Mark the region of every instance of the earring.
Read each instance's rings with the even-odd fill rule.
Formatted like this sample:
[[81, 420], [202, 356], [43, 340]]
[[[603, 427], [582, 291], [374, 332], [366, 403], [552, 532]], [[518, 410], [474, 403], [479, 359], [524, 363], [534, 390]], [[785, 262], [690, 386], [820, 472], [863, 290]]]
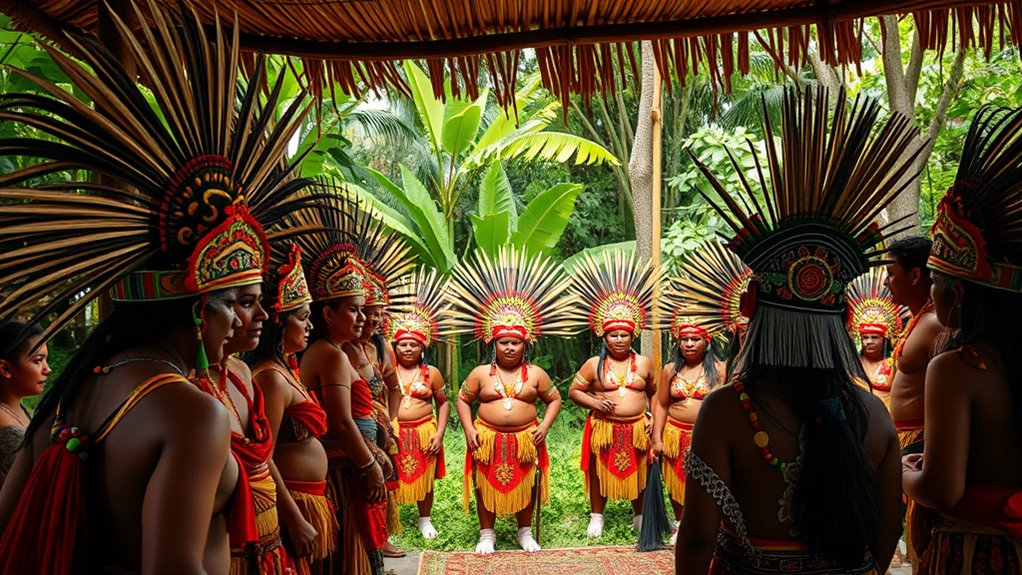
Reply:
[[209, 363], [203, 341], [203, 329], [205, 326], [204, 316], [205, 298], [202, 298], [196, 302], [192, 309], [192, 316], [198, 347], [195, 368], [200, 371], [209, 369]]

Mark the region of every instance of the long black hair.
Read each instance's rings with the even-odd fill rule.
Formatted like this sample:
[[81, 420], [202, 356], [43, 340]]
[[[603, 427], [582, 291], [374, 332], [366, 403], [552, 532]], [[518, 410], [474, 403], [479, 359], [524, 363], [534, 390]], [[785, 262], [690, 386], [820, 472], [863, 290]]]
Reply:
[[[717, 384], [719, 376], [717, 369], [717, 364], [716, 353], [714, 347], [714, 341], [711, 339], [706, 342], [706, 348], [703, 360], [704, 377], [706, 384], [709, 389], [713, 389]], [[674, 353], [675, 357], [673, 366], [674, 374], [678, 374], [684, 366], [686, 362], [679, 343], [674, 346]]]
[[[868, 415], [863, 392], [854, 382], [853, 377], [866, 378], [850, 337], [832, 340], [830, 352], [834, 368], [767, 366], [742, 353], [733, 375], [743, 382], [749, 394], [755, 401], [758, 383], [769, 379], [777, 383], [776, 394], [804, 424], [805, 441], [801, 448], [801, 469], [791, 511], [799, 534], [806, 540], [811, 549], [850, 569], [861, 566], [867, 548], [876, 557], [881, 523], [880, 498], [875, 467], [866, 455], [863, 443], [868, 425]], [[756, 337], [756, 325], [751, 325], [747, 337]], [[843, 345], [851, 349], [837, 349]]]
[[[1004, 363], [1006, 380], [1011, 387], [1013, 407], [1013, 422], [1022, 430], [1022, 355], [1019, 350], [1019, 328], [1022, 324], [1022, 294], [991, 288], [970, 281], [958, 280], [961, 287], [960, 310], [954, 313], [960, 317], [958, 329], [954, 330], [941, 351], [945, 351], [984, 342], [995, 348]], [[935, 282], [940, 282], [945, 289], [952, 291], [955, 279], [942, 274], [934, 274]]]
[[193, 309], [198, 301], [198, 297], [156, 302], [118, 302], [111, 315], [100, 323], [70, 359], [59, 376], [43, 395], [26, 433], [26, 443], [40, 427], [52, 424], [50, 417], [55, 411], [58, 404], [69, 405], [73, 400], [77, 391], [91, 379], [94, 367], [107, 363], [111, 357], [125, 349], [153, 344], [174, 330], [193, 328]]
[[43, 331], [38, 326], [34, 326], [26, 330], [26, 323], [15, 321], [8, 321], [0, 324], [0, 359], [13, 359], [14, 357], [29, 340], [40, 335]]

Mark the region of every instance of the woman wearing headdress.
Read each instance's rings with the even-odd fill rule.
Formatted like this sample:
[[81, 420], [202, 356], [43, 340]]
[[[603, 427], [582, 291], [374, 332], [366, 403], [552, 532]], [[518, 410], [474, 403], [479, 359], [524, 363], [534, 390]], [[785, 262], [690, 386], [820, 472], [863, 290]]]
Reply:
[[[684, 279], [674, 278], [660, 296], [660, 318], [676, 343], [673, 361], [663, 366], [656, 398], [652, 444], [653, 456], [663, 456], [663, 475], [676, 520], [680, 521], [685, 497], [685, 483], [684, 456], [691, 443], [692, 433], [702, 401], [711, 390], [725, 380], [725, 364], [718, 360], [714, 347], [715, 338], [729, 336], [736, 340], [744, 318], [740, 312], [740, 298], [748, 283], [750, 272], [738, 259], [717, 242], [708, 244], [685, 268], [687, 275]], [[671, 538], [672, 546], [676, 541], [676, 530]]]
[[27, 330], [25, 323], [14, 321], [0, 323], [0, 486], [1, 488], [24, 441], [25, 433], [31, 418], [21, 401], [26, 397], [42, 394], [50, 369], [47, 361], [48, 353], [46, 343], [39, 340], [41, 330], [35, 327]]
[[930, 532], [920, 533], [924, 547], [919, 573], [948, 574], [1013, 574], [1022, 572], [1022, 457], [1022, 397], [1018, 331], [1022, 316], [1022, 249], [1018, 208], [1022, 194], [1022, 109], [983, 107], [975, 116], [965, 141], [961, 161], [954, 184], [939, 204], [932, 232], [933, 244], [928, 263], [933, 278], [932, 299], [938, 319], [952, 334], [943, 351], [929, 363], [926, 375], [925, 437], [923, 454], [906, 455], [903, 464], [903, 483], [906, 494], [921, 505], [940, 512]]
[[397, 469], [400, 485], [395, 492], [397, 504], [417, 504], [419, 513], [417, 527], [424, 538], [433, 539], [439, 535], [431, 520], [434, 496], [434, 480], [443, 478], [446, 473], [443, 445], [443, 439], [448, 422], [450, 409], [443, 377], [439, 370], [426, 362], [426, 352], [447, 328], [445, 314], [449, 306], [444, 302], [448, 284], [434, 269], [421, 268], [411, 281], [411, 289], [416, 296], [409, 311], [391, 317], [388, 324], [390, 340], [393, 344], [397, 362], [396, 371], [402, 397], [398, 405]]
[[860, 346], [860, 361], [867, 376], [870, 389], [884, 402], [885, 406], [889, 404], [892, 380], [891, 343], [901, 334], [907, 309], [894, 303], [889, 291], [884, 284], [885, 274], [877, 269], [873, 269], [854, 280], [849, 286], [848, 294], [849, 318], [849, 331], [858, 338]]
[[[199, 27], [193, 11], [172, 17], [150, 4], [142, 43], [120, 19], [114, 27], [138, 66], [145, 92], [96, 40], [73, 36], [82, 64], [47, 47], [54, 60], [75, 84], [74, 92], [32, 77], [47, 94], [10, 94], [0, 100], [2, 119], [38, 128], [53, 139], [25, 137], [3, 143], [4, 153], [40, 157], [46, 161], [3, 177], [0, 206], [0, 283], [11, 289], [0, 307], [0, 321], [31, 305], [40, 292], [54, 295], [32, 321], [55, 317], [42, 335], [50, 335], [97, 297], [110, 289], [115, 308], [82, 345], [40, 404], [27, 433], [28, 440], [0, 494], [0, 573], [51, 573], [120, 571], [229, 572], [229, 549], [255, 541], [255, 520], [239, 477], [242, 468], [229, 453], [230, 430], [222, 389], [213, 397], [196, 389], [185, 375], [221, 361], [224, 343], [239, 323], [233, 308], [238, 288], [260, 283], [268, 250], [260, 223], [286, 216], [295, 206], [288, 198], [304, 181], [292, 180], [293, 164], [279, 170], [285, 147], [304, 119], [305, 98], [297, 98], [274, 125], [275, 93], [265, 82], [265, 66], [258, 60], [247, 82], [240, 82], [237, 37]], [[70, 171], [68, 183], [19, 190], [10, 185]], [[128, 190], [74, 177], [79, 172], [103, 176]], [[76, 94], [84, 93], [95, 108], [82, 104]]]
[[[271, 261], [264, 283], [262, 305], [270, 313], [269, 321], [264, 322], [258, 346], [244, 357], [251, 369], [252, 379], [261, 392], [273, 442], [273, 461], [293, 502], [304, 522], [284, 522], [284, 540], [298, 572], [303, 575], [320, 570], [322, 560], [335, 550], [338, 526], [333, 505], [326, 496], [327, 455], [318, 438], [327, 432], [327, 417], [317, 398], [302, 385], [296, 355], [306, 348], [312, 325], [310, 304], [312, 300], [301, 264], [301, 251], [294, 243], [271, 240]], [[279, 512], [285, 512], [278, 499]]]
[[[397, 417], [400, 394], [393, 356], [381, 333], [388, 313], [397, 306], [398, 302], [391, 303], [391, 286], [399, 282], [412, 269], [413, 259], [409, 245], [396, 233], [383, 225], [380, 219], [368, 216], [355, 219], [351, 232], [356, 241], [359, 257], [366, 267], [366, 303], [363, 309], [367, 319], [358, 341], [344, 346], [352, 363], [369, 384], [373, 399], [373, 418], [379, 423], [382, 446], [390, 457], [392, 466], [396, 469], [397, 436], [391, 422]], [[388, 476], [388, 535], [400, 534], [401, 526], [396, 492], [400, 484], [397, 476]], [[388, 540], [381, 551], [385, 557], [403, 557], [407, 554]]]
[[383, 575], [382, 549], [387, 540], [387, 479], [393, 472], [389, 456], [383, 449], [386, 444], [373, 414], [372, 394], [368, 383], [353, 365], [343, 347], [356, 344], [365, 325], [366, 266], [357, 256], [358, 251], [350, 231], [355, 220], [373, 215], [360, 211], [355, 199], [339, 192], [333, 201], [302, 213], [296, 220], [296, 225], [306, 225], [321, 232], [296, 236], [295, 241], [301, 248], [313, 299], [311, 319], [313, 326], [308, 347], [301, 359], [300, 373], [302, 385], [318, 398], [327, 416], [327, 433], [322, 438], [328, 457], [327, 491], [336, 506], [339, 529], [336, 553], [328, 558], [325, 572], [332, 573]]
[[[527, 360], [526, 346], [535, 343], [540, 335], [569, 335], [576, 322], [565, 314], [573, 299], [565, 296], [570, 281], [550, 258], [530, 257], [523, 251], [502, 247], [495, 259], [480, 250], [456, 268], [450, 291], [453, 332], [470, 332], [492, 347], [492, 363], [475, 367], [463, 383], [456, 404], [457, 412], [465, 433], [467, 446], [464, 479], [464, 501], [466, 514], [474, 491], [480, 527], [480, 539], [475, 551], [480, 554], [494, 553], [496, 539], [494, 527], [497, 516], [515, 515], [518, 527], [517, 543], [527, 553], [541, 550], [530, 526], [535, 503], [549, 501], [549, 461], [544, 441], [560, 409], [561, 396], [545, 371]], [[539, 422], [535, 405], [538, 399], [547, 405], [543, 420]], [[479, 400], [478, 416], [473, 421], [472, 406]], [[537, 472], [540, 485], [536, 494]]]
[[582, 437], [581, 464], [589, 497], [591, 511], [587, 537], [601, 537], [604, 525], [604, 511], [608, 499], [630, 501], [633, 509], [633, 527], [637, 532], [641, 524], [642, 500], [650, 458], [650, 419], [647, 415], [656, 386], [656, 375], [650, 359], [635, 352], [631, 345], [643, 329], [649, 329], [654, 288], [660, 278], [651, 262], [643, 263], [619, 251], [612, 254], [605, 252], [600, 262], [588, 254], [576, 266], [572, 274], [572, 289], [578, 296], [578, 314], [587, 318], [590, 330], [603, 341], [599, 355], [588, 359], [576, 374], [569, 390], [569, 399], [589, 411]]
[[676, 546], [676, 572], [764, 574], [783, 571], [838, 574], [885, 573], [900, 533], [899, 447], [891, 419], [881, 401], [854, 382], [866, 378], [845, 324], [847, 284], [879, 261], [884, 237], [898, 224], [880, 229], [873, 221], [911, 176], [912, 155], [906, 152], [918, 136], [910, 119], [895, 114], [878, 127], [880, 105], [862, 96], [850, 108], [841, 93], [832, 112], [826, 89], [803, 93], [789, 88], [781, 102], [781, 141], [775, 142], [769, 116], [764, 113], [767, 159], [765, 169], [757, 162], [757, 187], [743, 177], [743, 191], [730, 193], [701, 163], [696, 162], [717, 193], [705, 196], [736, 234], [728, 245], [753, 272], [743, 307], [751, 319], [737, 364], [729, 370], [729, 385], [709, 393], [701, 406], [686, 461], [685, 509]]

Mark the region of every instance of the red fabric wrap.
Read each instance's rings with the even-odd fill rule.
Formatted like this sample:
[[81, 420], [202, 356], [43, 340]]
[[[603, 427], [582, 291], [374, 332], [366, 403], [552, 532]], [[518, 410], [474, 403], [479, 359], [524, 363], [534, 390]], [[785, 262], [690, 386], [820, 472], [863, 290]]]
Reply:
[[[494, 441], [493, 452], [488, 464], [474, 460], [471, 448], [466, 450], [465, 474], [470, 476], [474, 466], [498, 492], [506, 495], [515, 489], [533, 466], [534, 462], [519, 462], [510, 455], [518, 453], [517, 440], [514, 432], [497, 431]], [[537, 472], [548, 470], [550, 465], [545, 441], [536, 446], [539, 461]], [[512, 476], [509, 478], [497, 476], [504, 473], [508, 469], [512, 470]]]
[[351, 387], [351, 409], [353, 418], [368, 418], [372, 416], [373, 407], [372, 402], [372, 394], [368, 384], [364, 379], [360, 378], [354, 381]]
[[591, 464], [592, 450], [591, 444], [592, 436], [592, 414], [590, 413], [587, 417], [583, 431], [581, 451], [580, 466], [581, 470], [585, 473], [588, 473]]
[[88, 573], [84, 463], [78, 456], [67, 450], [63, 444], [53, 443], [46, 448], [35, 463], [17, 506], [0, 543], [0, 573], [21, 574], [43, 573], [61, 575]]
[[[643, 455], [648, 459], [650, 455], [649, 451], [643, 452], [637, 451], [634, 446], [633, 433], [633, 422], [621, 422], [608, 420], [613, 426], [614, 441], [612, 447], [599, 451], [599, 460], [605, 465], [609, 472], [620, 479], [625, 479], [632, 476], [638, 469], [639, 455]], [[592, 455], [592, 426], [593, 414], [591, 413], [587, 418], [583, 433], [581, 459], [580, 466], [583, 472], [588, 472]], [[615, 462], [619, 457], [626, 458], [630, 464], [622, 470]]]
[[682, 479], [686, 478], [683, 453], [690, 448], [692, 439], [692, 432], [694, 429], [694, 424], [687, 423], [668, 418], [667, 423], [676, 427], [682, 431], [680, 446], [678, 451], [679, 457], [673, 461], [673, 467], [675, 472]]
[[[397, 467], [399, 479], [402, 483], [411, 484], [426, 472], [429, 459], [433, 457], [425, 452], [429, 445], [420, 445], [418, 435], [418, 427], [433, 420], [432, 415], [419, 420], [407, 421], [399, 421]], [[442, 445], [436, 457], [434, 479], [440, 479], [446, 476], [446, 469], [444, 451]]]
[[249, 475], [267, 463], [271, 456], [273, 448], [271, 427], [265, 413], [263, 394], [258, 386], [253, 386], [253, 395], [249, 395], [243, 382], [233, 372], [227, 371], [227, 375], [230, 381], [243, 395], [247, 401], [249, 412], [248, 427], [252, 437], [248, 437], [232, 432], [231, 441], [231, 451], [239, 463], [240, 475], [229, 516], [229, 531], [231, 548], [240, 548], [249, 542], [258, 541], [259, 537], [255, 522], [255, 513]]
[[321, 437], [328, 431], [326, 413], [320, 405], [312, 400], [307, 400], [300, 403], [291, 405], [285, 408], [283, 412], [284, 416], [293, 418], [302, 426], [314, 437]]
[[953, 518], [1002, 530], [1016, 538], [1022, 538], [1022, 487], [990, 484], [967, 484], [961, 499], [947, 514]]
[[311, 481], [285, 480], [285, 487], [290, 491], [302, 493], [309, 495], [320, 496], [325, 496], [326, 494], [327, 483], [325, 480], [321, 481]]
[[387, 526], [387, 502], [386, 498], [381, 501], [373, 503], [368, 501], [367, 493], [357, 472], [345, 473], [348, 493], [352, 496], [346, 503], [350, 505], [357, 520], [359, 534], [367, 550], [375, 550], [380, 549], [386, 544], [388, 535]]

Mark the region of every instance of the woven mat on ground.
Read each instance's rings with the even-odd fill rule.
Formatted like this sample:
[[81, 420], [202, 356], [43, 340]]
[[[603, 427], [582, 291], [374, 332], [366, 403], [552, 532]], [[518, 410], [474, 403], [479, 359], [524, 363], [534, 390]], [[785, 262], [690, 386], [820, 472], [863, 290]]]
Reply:
[[547, 550], [531, 554], [520, 551], [500, 551], [488, 556], [482, 556], [469, 552], [448, 552], [424, 551], [420, 560], [419, 575], [629, 575], [648, 575], [670, 573], [674, 568], [674, 555], [670, 550], [642, 553], [636, 552], [634, 547], [597, 547]]

